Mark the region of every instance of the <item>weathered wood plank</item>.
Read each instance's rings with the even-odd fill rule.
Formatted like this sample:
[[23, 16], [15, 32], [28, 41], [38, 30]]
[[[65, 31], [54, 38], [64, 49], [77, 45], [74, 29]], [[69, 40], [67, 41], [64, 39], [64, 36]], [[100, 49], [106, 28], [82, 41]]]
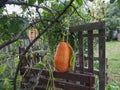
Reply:
[[[86, 83], [89, 83], [89, 81], [90, 77], [93, 82], [91, 82], [93, 85], [95, 82], [95, 80], [94, 75], [86, 74], [77, 73], [67, 72], [62, 73], [60, 72], [54, 71], [53, 73], [55, 78], [59, 78], [67, 80], [78, 81]], [[49, 71], [45, 70], [43, 70], [41, 74], [41, 75], [49, 77]], [[37, 73], [42, 69], [31, 69], [33, 73], [34, 72]]]
[[[98, 34], [93, 34], [93, 37], [98, 37], [100, 35]], [[83, 34], [83, 37], [88, 37], [90, 35], [86, 34]]]
[[102, 22], [89, 23], [82, 25], [81, 25], [70, 27], [70, 32], [77, 32], [85, 30], [89, 30], [100, 29], [105, 29], [105, 21], [100, 21]]
[[89, 72], [93, 73], [93, 67], [94, 69], [93, 62], [93, 31], [88, 31], [88, 66]]
[[[97, 70], [93, 70], [93, 74], [98, 75], [99, 75], [99, 71]], [[84, 69], [84, 73], [89, 72], [89, 70], [85, 68]], [[80, 70], [79, 69], [79, 67], [76, 67], [76, 71]]]
[[34, 90], [46, 90], [46, 88], [39, 86], [37, 86], [37, 88], [36, 86]]
[[106, 69], [106, 61], [105, 57], [106, 59], [105, 48], [105, 31], [106, 30], [102, 29], [100, 30], [99, 31], [99, 90], [105, 90], [106, 77], [105, 73]]
[[[98, 75], [99, 75], [99, 71], [97, 70], [93, 70], [93, 74]], [[89, 70], [85, 68], [85, 70], [84, 68], [85, 72], [89, 72]]]
[[79, 51], [79, 66], [80, 66], [79, 70], [82, 74], [84, 71], [84, 58], [83, 55], [84, 57], [83, 47], [84, 49], [83, 44], [83, 35], [82, 37], [83, 32], [81, 31], [79, 32], [78, 33], [78, 39]]
[[[55, 85], [57, 88], [61, 88], [65, 90], [90, 90], [90, 87], [86, 86], [73, 83], [60, 80], [58, 81], [59, 80], [54, 80]], [[45, 85], [46, 87], [48, 80], [49, 79], [44, 78], [40, 78], [40, 82], [39, 85]], [[91, 90], [95, 90], [94, 87], [91, 86]]]
[[[99, 57], [93, 57], [93, 60], [96, 61], [98, 60], [99, 62]], [[84, 60], [89, 60], [89, 58], [84, 56]]]

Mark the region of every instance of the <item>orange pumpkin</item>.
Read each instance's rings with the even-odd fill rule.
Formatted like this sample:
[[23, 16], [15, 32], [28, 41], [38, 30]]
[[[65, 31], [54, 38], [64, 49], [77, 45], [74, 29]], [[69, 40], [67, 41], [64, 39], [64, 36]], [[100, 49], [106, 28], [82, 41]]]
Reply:
[[54, 65], [56, 70], [60, 72], [65, 72], [69, 70], [70, 66], [70, 61], [71, 53], [71, 49], [68, 43], [64, 42], [60, 42], [57, 47], [56, 52], [54, 58]]

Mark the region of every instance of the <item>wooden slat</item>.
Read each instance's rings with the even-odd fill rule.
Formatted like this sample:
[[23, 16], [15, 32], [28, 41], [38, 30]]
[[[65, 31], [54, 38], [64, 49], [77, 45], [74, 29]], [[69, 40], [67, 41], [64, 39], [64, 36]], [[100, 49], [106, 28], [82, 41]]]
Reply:
[[[54, 80], [55, 85], [57, 88], [61, 88], [65, 90], [90, 90], [90, 87], [85, 86], [73, 83], [62, 81], [58, 80], [60, 81], [57, 80]], [[44, 78], [40, 78], [40, 82], [39, 85], [47, 85], [48, 79]], [[95, 90], [94, 87], [91, 87], [91, 90]]]
[[[99, 75], [99, 71], [97, 70], [93, 70], [93, 74], [98, 75]], [[89, 70], [85, 68], [85, 70], [84, 68], [85, 72], [88, 72]]]
[[[93, 57], [93, 59], [94, 61], [99, 60], [99, 57]], [[84, 60], [89, 60], [89, 58], [88, 57], [84, 57]]]
[[93, 64], [93, 31], [88, 31], [88, 36], [89, 34], [88, 39], [88, 66], [89, 72], [93, 73], [93, 67], [94, 69]]
[[[93, 34], [93, 37], [98, 37], [100, 35], [98, 34]], [[88, 37], [90, 35], [86, 34], [83, 34], [83, 37]]]
[[[55, 72], [57, 71], [53, 72], [55, 78], [59, 78], [67, 80], [78, 81], [86, 83], [89, 83], [90, 76], [93, 82], [90, 83], [94, 84], [95, 82], [95, 80], [94, 75], [86, 74], [75, 73], [69, 72], [62, 73], [60, 72]], [[48, 76], [49, 76], [49, 71], [45, 70], [43, 70], [41, 74], [41, 75]], [[32, 73], [34, 70], [35, 73], [39, 72], [39, 69], [32, 69]], [[41, 69], [40, 68], [40, 70], [41, 70]]]
[[70, 27], [70, 32], [77, 32], [85, 30], [89, 30], [100, 29], [105, 29], [105, 21], [100, 21], [102, 22], [89, 23], [82, 25], [81, 25]]
[[83, 50], [84, 46], [83, 48], [83, 38], [82, 33], [84, 32], [81, 31], [79, 32], [78, 33], [78, 39], [79, 51], [79, 63], [80, 67], [79, 70], [82, 74], [84, 71], [84, 59], [83, 54], [84, 56], [83, 52], [84, 54]]
[[106, 61], [105, 56], [106, 58], [105, 53], [105, 31], [106, 30], [103, 29], [99, 30], [99, 90], [105, 90], [105, 87], [106, 77], [105, 73], [106, 69], [105, 71], [106, 65]]
[[[97, 70], [93, 70], [93, 74], [98, 75], [99, 75], [99, 71]], [[84, 73], [88, 72], [89, 70], [85, 68], [84, 69]], [[79, 69], [79, 67], [76, 67], [76, 73]]]
[[[99, 57], [93, 57], [94, 62], [95, 61], [99, 61]], [[107, 63], [108, 62], [108, 58], [105, 58], [106, 60], [106, 68], [110, 67], [109, 66]], [[88, 57], [84, 57], [85, 62], [86, 61], [90, 59]]]
[[37, 86], [37, 88], [36, 86], [34, 90], [45, 90], [47, 89], [40, 86]]

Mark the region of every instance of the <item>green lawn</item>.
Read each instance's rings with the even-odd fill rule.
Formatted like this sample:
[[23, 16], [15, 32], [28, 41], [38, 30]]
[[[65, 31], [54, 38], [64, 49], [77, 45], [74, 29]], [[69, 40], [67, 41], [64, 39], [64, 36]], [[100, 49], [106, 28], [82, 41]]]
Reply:
[[118, 42], [112, 41], [110, 42], [106, 42], [106, 57], [108, 58], [108, 62], [109, 68], [108, 68], [109, 82], [110, 84], [119, 86], [120, 88], [120, 41]]

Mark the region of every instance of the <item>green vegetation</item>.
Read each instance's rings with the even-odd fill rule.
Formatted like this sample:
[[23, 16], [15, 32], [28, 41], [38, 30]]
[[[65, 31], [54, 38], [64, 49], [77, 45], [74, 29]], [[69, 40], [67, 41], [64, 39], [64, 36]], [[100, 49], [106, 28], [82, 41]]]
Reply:
[[[22, 46], [23, 42], [18, 40], [23, 39], [28, 39], [28, 33], [25, 33], [32, 28], [36, 28], [38, 31], [38, 35], [35, 39], [35, 40], [31, 42], [27, 45], [27, 49], [24, 51], [22, 55], [33, 54], [30, 49], [34, 43], [34, 46], [38, 40], [40, 45], [39, 46], [48, 48], [50, 51], [50, 56], [45, 60], [51, 60], [52, 57], [55, 50], [56, 45], [61, 41], [63, 35], [68, 38], [68, 41], [74, 49], [76, 46], [75, 42], [77, 41], [77, 35], [75, 34], [71, 34], [69, 31], [69, 27], [75, 25], [80, 25], [85, 23], [103, 21], [101, 20], [106, 20], [106, 30], [109, 32], [113, 30], [118, 29], [120, 30], [120, 12], [119, 14], [120, 8], [117, 6], [120, 6], [120, 0], [110, 0], [110, 3], [106, 6], [103, 0], [0, 0], [0, 50], [4, 49], [3, 50], [0, 54], [0, 90], [13, 90], [13, 88], [18, 90], [19, 85], [21, 80], [19, 73], [19, 67], [20, 67], [18, 63], [22, 63], [19, 60], [19, 56], [17, 50]], [[120, 72], [120, 60], [119, 62], [120, 57], [119, 52], [120, 54], [119, 45], [120, 47], [120, 42], [108, 42], [107, 45], [107, 54], [109, 66], [109, 77], [110, 77], [109, 81], [111, 85], [116, 85], [120, 86], [120, 80], [119, 76]], [[13, 5], [20, 6], [21, 11], [22, 10], [20, 14], [16, 12], [9, 13], [9, 10], [7, 10], [6, 6], [11, 4]], [[4, 50], [5, 46], [11, 47], [10, 50], [6, 51]], [[40, 63], [34, 66], [37, 67], [41, 67], [45, 66]], [[105, 13], [105, 7], [107, 8]], [[10, 46], [8, 45], [12, 45], [12, 47]], [[97, 63], [95, 63], [96, 65], [97, 67]], [[41, 40], [40, 42], [39, 39]]]
[[120, 12], [120, 7], [117, 6], [118, 3], [116, 2], [112, 4], [110, 5], [111, 4], [107, 4], [106, 9], [106, 19], [105, 17], [106, 23], [106, 30], [108, 33], [108, 40], [112, 40], [113, 38], [113, 31], [116, 30], [120, 30], [120, 14], [119, 10]]
[[120, 42], [116, 42], [112, 41], [111, 42], [107, 42], [106, 45], [106, 55], [107, 53], [106, 57], [108, 58], [108, 64], [109, 66], [108, 71], [109, 75], [108, 73], [109, 77], [109, 84], [116, 85], [120, 87]]

